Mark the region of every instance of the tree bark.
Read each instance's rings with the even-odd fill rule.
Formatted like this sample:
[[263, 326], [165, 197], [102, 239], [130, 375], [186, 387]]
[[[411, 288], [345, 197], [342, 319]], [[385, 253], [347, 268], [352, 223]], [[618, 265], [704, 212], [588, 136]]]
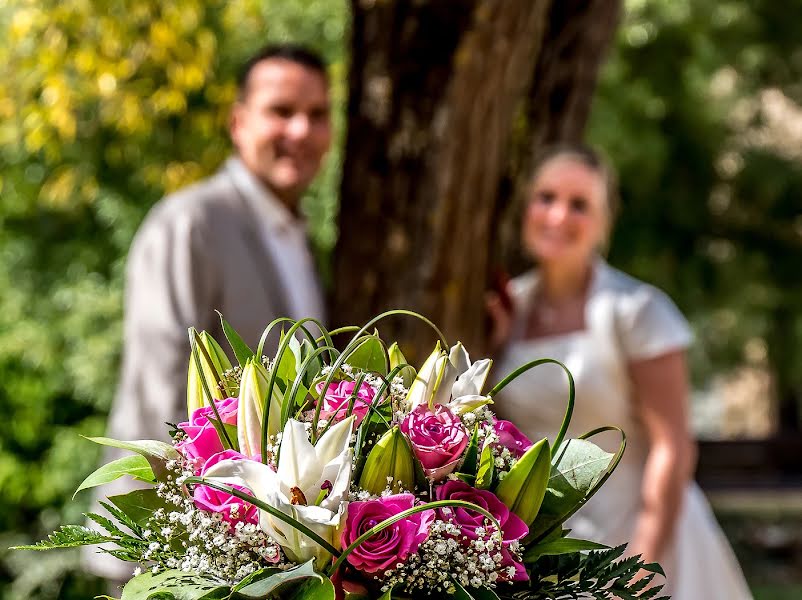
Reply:
[[[543, 133], [537, 124], [548, 123], [549, 132], [582, 131], [601, 51], [596, 53], [593, 69], [587, 55], [572, 48], [547, 48], [566, 28], [581, 30], [568, 39], [585, 44], [581, 29], [595, 25], [585, 13], [597, 14], [598, 5], [618, 2], [569, 2], [577, 7], [574, 17], [561, 6], [564, 0], [481, 0], [354, 0], [348, 127], [341, 199], [340, 232], [334, 263], [335, 291], [330, 302], [335, 324], [360, 323], [389, 308], [407, 308], [421, 312], [438, 324], [452, 342], [460, 338], [470, 348], [480, 347], [484, 337], [484, 298], [505, 182], [514, 180], [524, 161], [512, 165], [515, 134], [523, 126], [533, 143]], [[430, 351], [434, 339], [421, 324], [409, 319], [396, 319], [379, 325], [384, 337], [399, 340], [411, 360], [419, 360]], [[551, 102], [548, 112], [533, 109], [545, 96]], [[581, 120], [581, 125], [557, 124], [562, 119]], [[563, 72], [573, 64], [573, 76], [567, 79]], [[604, 39], [600, 34], [586, 39]]]

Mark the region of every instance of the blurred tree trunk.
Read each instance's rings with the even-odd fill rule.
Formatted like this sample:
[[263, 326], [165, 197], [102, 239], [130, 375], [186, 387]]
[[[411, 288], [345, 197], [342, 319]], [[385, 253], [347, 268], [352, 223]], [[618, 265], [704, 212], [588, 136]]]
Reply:
[[[335, 324], [360, 323], [389, 307], [417, 310], [437, 322], [451, 342], [459, 338], [473, 349], [481, 346], [485, 334], [484, 301], [500, 215], [510, 201], [535, 148], [560, 138], [581, 138], [601, 57], [618, 20], [619, 0], [573, 1], [527, 0], [438, 0], [427, 2], [408, 0], [354, 0], [348, 126], [339, 221], [340, 233], [335, 258], [331, 313]], [[430, 349], [433, 338], [419, 323], [398, 318], [380, 326], [384, 336], [397, 339], [418, 360]]]

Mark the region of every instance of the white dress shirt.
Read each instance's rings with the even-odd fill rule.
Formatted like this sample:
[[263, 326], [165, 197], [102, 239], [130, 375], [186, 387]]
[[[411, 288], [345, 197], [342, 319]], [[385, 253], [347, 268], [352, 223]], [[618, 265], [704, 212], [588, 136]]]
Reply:
[[324, 323], [325, 313], [324, 303], [317, 274], [309, 247], [305, 221], [296, 217], [276, 198], [274, 194], [253, 175], [238, 158], [230, 158], [227, 166], [237, 186], [251, 206], [258, 219], [263, 242], [274, 260], [288, 303], [291, 314], [285, 315], [296, 320], [306, 317], [313, 317]]

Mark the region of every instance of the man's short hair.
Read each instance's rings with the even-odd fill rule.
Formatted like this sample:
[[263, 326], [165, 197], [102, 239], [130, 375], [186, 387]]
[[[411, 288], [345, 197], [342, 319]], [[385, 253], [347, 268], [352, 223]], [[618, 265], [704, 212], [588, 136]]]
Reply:
[[281, 59], [296, 63], [320, 74], [324, 81], [328, 84], [328, 76], [325, 62], [319, 54], [310, 48], [296, 44], [273, 44], [264, 47], [246, 61], [239, 72], [237, 79], [238, 98], [242, 101], [247, 95], [250, 75], [254, 67], [262, 61], [270, 59]]

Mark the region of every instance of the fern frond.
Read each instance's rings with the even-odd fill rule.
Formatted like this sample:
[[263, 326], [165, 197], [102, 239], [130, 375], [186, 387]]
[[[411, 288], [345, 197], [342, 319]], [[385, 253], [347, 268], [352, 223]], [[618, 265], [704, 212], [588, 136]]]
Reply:
[[59, 548], [68, 548], [89, 545], [95, 545], [115, 541], [113, 537], [110, 537], [85, 526], [73, 525], [66, 525], [61, 527], [56, 531], [49, 535], [47, 540], [43, 540], [35, 544], [11, 547], [12, 549], [39, 550], [47, 550]]

